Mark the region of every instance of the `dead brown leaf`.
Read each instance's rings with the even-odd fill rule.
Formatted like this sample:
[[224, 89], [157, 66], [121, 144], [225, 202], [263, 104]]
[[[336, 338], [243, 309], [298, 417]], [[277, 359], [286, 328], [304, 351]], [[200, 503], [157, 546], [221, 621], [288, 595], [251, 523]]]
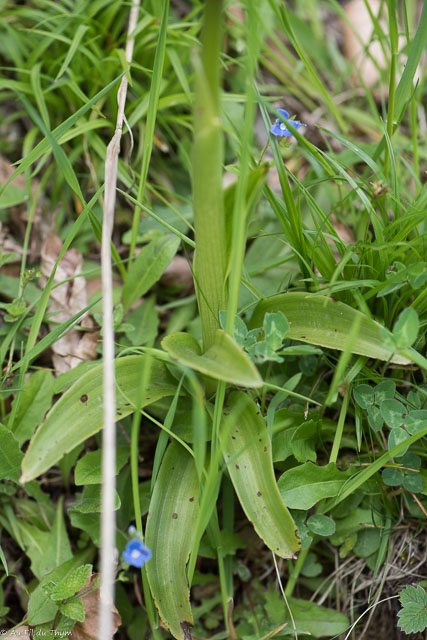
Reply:
[[[96, 588], [82, 596], [82, 599], [86, 614], [84, 622], [77, 622], [70, 636], [70, 640], [98, 640], [98, 628], [99, 606], [99, 588]], [[118, 628], [121, 624], [121, 618], [116, 608], [113, 606], [113, 637]], [[93, 574], [88, 580], [83, 590], [95, 586], [98, 577], [97, 574]], [[106, 638], [102, 640], [111, 640]]]
[[[55, 324], [64, 322], [87, 306], [86, 279], [81, 275], [83, 260], [82, 254], [75, 249], [68, 249], [58, 266], [54, 279], [55, 288], [51, 291], [49, 311], [56, 312], [54, 318]], [[57, 374], [64, 373], [83, 361], [95, 359], [99, 332], [84, 332], [73, 329], [52, 345], [54, 367]], [[54, 265], [62, 248], [62, 242], [54, 232], [50, 232], [47, 237], [41, 249], [41, 270], [44, 276], [49, 277]], [[92, 329], [94, 325], [93, 320], [85, 314], [80, 323], [80, 327]]]

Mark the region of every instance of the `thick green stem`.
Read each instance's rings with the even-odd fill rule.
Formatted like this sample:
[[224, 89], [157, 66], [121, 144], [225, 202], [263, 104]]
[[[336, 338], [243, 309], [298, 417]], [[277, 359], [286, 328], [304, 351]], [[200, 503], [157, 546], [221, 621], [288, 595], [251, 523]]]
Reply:
[[196, 53], [194, 61], [196, 86], [194, 112], [193, 181], [193, 196], [196, 249], [194, 260], [194, 271], [196, 291], [201, 318], [204, 348], [207, 349], [213, 343], [215, 332], [219, 326], [218, 313], [226, 307], [225, 279], [226, 265], [226, 241], [222, 186], [223, 160], [223, 139], [220, 117], [220, 59], [222, 35], [221, 23], [222, 5], [221, 0], [207, 0], [205, 7], [204, 25], [201, 52]]

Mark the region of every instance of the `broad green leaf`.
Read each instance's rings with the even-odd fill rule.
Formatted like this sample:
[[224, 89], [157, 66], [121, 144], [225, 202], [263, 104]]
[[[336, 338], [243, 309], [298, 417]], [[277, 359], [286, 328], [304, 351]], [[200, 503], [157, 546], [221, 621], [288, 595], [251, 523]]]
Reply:
[[261, 326], [264, 315], [271, 311], [282, 311], [288, 320], [290, 328], [286, 337], [325, 347], [341, 350], [345, 350], [354, 323], [359, 317], [360, 325], [358, 335], [352, 343], [352, 351], [357, 354], [388, 361], [399, 364], [407, 364], [411, 362], [408, 358], [395, 354], [389, 349], [384, 346], [381, 334], [382, 326], [359, 311], [341, 302], [336, 301], [328, 297], [296, 292], [275, 295], [260, 302], [256, 307], [250, 323], [250, 327]]
[[75, 367], [71, 369], [60, 375], [55, 379], [53, 388], [54, 394], [59, 394], [64, 392], [68, 388], [85, 373], [90, 369], [100, 364], [96, 361], [85, 361], [80, 363]]
[[42, 588], [45, 594], [52, 600], [62, 600], [70, 598], [83, 588], [92, 570], [92, 564], [85, 564], [75, 569], [68, 575], [58, 582], [51, 580], [43, 584]]
[[[290, 608], [295, 622], [295, 626], [301, 634], [305, 633], [310, 635], [315, 638], [325, 637], [330, 638], [336, 637], [343, 633], [349, 627], [349, 622], [346, 616], [332, 609], [328, 609], [320, 606], [313, 602], [294, 598], [288, 598]], [[289, 626], [292, 624], [287, 611], [286, 616]]]
[[180, 243], [180, 239], [175, 236], [167, 234], [155, 239], [143, 248], [136, 259], [132, 264], [126, 276], [122, 293], [122, 299], [125, 310], [129, 309], [132, 304], [152, 287], [158, 280], [176, 253]]
[[51, 372], [46, 370], [40, 370], [31, 374], [21, 393], [22, 395], [12, 429], [14, 434], [20, 445], [27, 440], [31, 438], [35, 429], [42, 421], [45, 414], [51, 406], [53, 394], [53, 376]]
[[85, 618], [85, 611], [83, 603], [81, 599], [77, 598], [72, 600], [69, 602], [61, 604], [59, 608], [62, 614], [74, 620], [78, 621], [83, 622]]
[[217, 330], [213, 344], [203, 355], [199, 344], [195, 338], [189, 334], [183, 333], [176, 333], [165, 337], [162, 341], [162, 346], [170, 355], [179, 362], [205, 375], [240, 386], [253, 388], [262, 386], [263, 382], [255, 366], [228, 334], [221, 330]]
[[[75, 479], [74, 481], [76, 485], [87, 485], [100, 484], [102, 481], [102, 450], [98, 448], [98, 450], [87, 453], [84, 457], [79, 459], [75, 468]], [[126, 463], [129, 457], [129, 447], [118, 447], [116, 454], [116, 475]]]
[[[76, 446], [102, 429], [103, 419], [102, 399], [103, 395], [102, 382], [102, 365], [98, 365], [87, 372], [61, 397], [48, 414], [45, 421], [36, 432], [23, 459], [21, 482], [28, 482], [47, 470], [51, 467]], [[143, 407], [165, 396], [174, 395], [176, 383], [162, 363], [153, 360], [150, 381], [146, 388], [144, 398], [139, 398], [141, 369], [145, 356], [127, 356], [116, 360], [116, 401], [117, 405], [116, 418], [118, 420], [132, 413], [137, 402]]]
[[318, 535], [327, 537], [333, 535], [336, 529], [336, 525], [333, 519], [327, 516], [320, 514], [314, 514], [308, 519], [307, 524], [308, 529], [313, 533]]
[[153, 597], [162, 619], [171, 634], [179, 640], [189, 640], [191, 636], [189, 630], [193, 623], [193, 619], [189, 597], [189, 589], [185, 569], [192, 546], [199, 509], [199, 484], [195, 465], [192, 456], [176, 442], [172, 442], [165, 453], [151, 499], [146, 529], [146, 543], [152, 552], [152, 558], [146, 564], [147, 575]]
[[276, 555], [285, 558], [294, 557], [301, 545], [296, 534], [296, 526], [279, 494], [274, 474], [271, 449], [271, 444], [266, 425], [255, 402], [244, 392], [235, 392], [230, 395], [226, 410], [227, 414], [222, 427], [221, 444], [225, 461], [233, 484], [243, 510], [259, 536]]
[[308, 510], [320, 500], [324, 498], [337, 496], [341, 490], [351, 474], [348, 472], [339, 471], [333, 462], [323, 466], [318, 466], [310, 462], [304, 464], [288, 470], [281, 476], [278, 482], [278, 487], [283, 500], [289, 508]]
[[0, 424], [0, 480], [6, 479], [18, 481], [19, 477], [19, 471], [23, 455], [19, 448], [19, 444], [12, 432], [8, 430], [5, 426]]

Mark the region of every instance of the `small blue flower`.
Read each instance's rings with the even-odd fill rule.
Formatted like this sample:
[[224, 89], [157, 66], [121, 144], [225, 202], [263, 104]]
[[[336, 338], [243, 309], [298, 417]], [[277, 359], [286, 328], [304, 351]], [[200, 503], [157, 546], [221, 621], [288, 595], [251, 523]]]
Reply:
[[127, 543], [126, 547], [123, 553], [123, 559], [130, 565], [140, 568], [144, 566], [144, 565], [152, 556], [151, 550], [143, 544], [144, 543], [140, 540], [136, 538]]
[[290, 137], [294, 134], [286, 127], [286, 120], [296, 129], [300, 128], [301, 126], [305, 126], [304, 124], [298, 121], [293, 120], [289, 118], [289, 114], [285, 109], [277, 109], [278, 113], [282, 116], [283, 120], [278, 119], [275, 124], [271, 126], [270, 131], [273, 135], [280, 137]]

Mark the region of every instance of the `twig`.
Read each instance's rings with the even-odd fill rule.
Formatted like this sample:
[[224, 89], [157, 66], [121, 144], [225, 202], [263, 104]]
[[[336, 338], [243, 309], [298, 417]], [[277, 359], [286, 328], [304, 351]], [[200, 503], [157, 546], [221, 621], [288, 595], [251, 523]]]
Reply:
[[[105, 167], [105, 189], [103, 213], [102, 245], [101, 254], [103, 306], [103, 420], [102, 489], [101, 534], [101, 567], [99, 625], [98, 640], [109, 640], [113, 634], [113, 614], [115, 569], [114, 565], [115, 549], [115, 514], [114, 509], [116, 450], [115, 415], [116, 411], [115, 393], [114, 343], [111, 245], [115, 206], [118, 160], [124, 115], [128, 83], [126, 75], [124, 74], [118, 92], [118, 110], [115, 132], [107, 148]], [[126, 60], [129, 65], [133, 56], [134, 39], [132, 35], [137, 23], [140, 0], [133, 0], [132, 7], [130, 12], [126, 48]]]

